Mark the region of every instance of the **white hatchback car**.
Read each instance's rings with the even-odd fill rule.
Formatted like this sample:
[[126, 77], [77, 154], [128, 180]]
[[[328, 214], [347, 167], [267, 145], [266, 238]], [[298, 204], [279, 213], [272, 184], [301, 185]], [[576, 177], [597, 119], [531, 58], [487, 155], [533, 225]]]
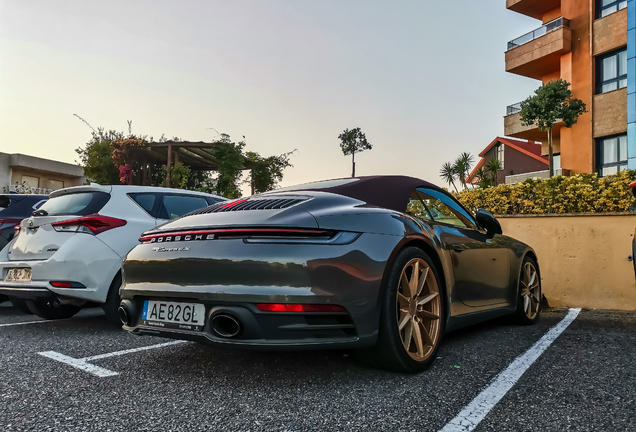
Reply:
[[24, 299], [30, 311], [45, 319], [67, 318], [78, 312], [86, 302], [100, 303], [108, 319], [118, 324], [119, 290], [122, 283], [121, 269], [124, 257], [137, 244], [142, 233], [168, 221], [226, 199], [219, 196], [198, 192], [146, 186], [110, 186], [93, 185], [68, 188], [54, 191], [47, 202], [17, 227], [15, 237], [0, 253], [0, 294]]

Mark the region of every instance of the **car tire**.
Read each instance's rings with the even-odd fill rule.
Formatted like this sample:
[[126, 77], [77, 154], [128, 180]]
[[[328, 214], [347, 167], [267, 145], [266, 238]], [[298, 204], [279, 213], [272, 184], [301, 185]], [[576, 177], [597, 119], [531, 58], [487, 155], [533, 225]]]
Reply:
[[80, 306], [65, 304], [58, 305], [54, 303], [53, 299], [49, 299], [45, 300], [26, 300], [26, 304], [32, 313], [42, 318], [49, 320], [65, 319], [73, 316], [81, 310]]
[[0, 295], [0, 303], [2, 303], [8, 300], [10, 299], [6, 296], [2, 295]]
[[519, 322], [524, 325], [531, 325], [536, 323], [539, 318], [541, 310], [541, 279], [538, 266], [535, 260], [526, 255], [523, 260], [518, 283], [518, 294], [516, 316]]
[[32, 314], [32, 313], [24, 299], [10, 296], [9, 299], [13, 306], [20, 311], [26, 314]]
[[119, 290], [122, 284], [122, 276], [119, 271], [111, 283], [107, 297], [106, 302], [101, 305], [102, 308], [108, 321], [120, 327], [123, 325], [119, 317], [118, 310], [121, 301], [119, 293]]
[[445, 312], [445, 304], [442, 286], [433, 262], [427, 254], [419, 248], [409, 247], [400, 252], [387, 278], [383, 294], [379, 327], [378, 341], [374, 347], [359, 353], [366, 358], [367, 363], [380, 365], [384, 368], [403, 373], [418, 373], [427, 369], [434, 362], [444, 332]]

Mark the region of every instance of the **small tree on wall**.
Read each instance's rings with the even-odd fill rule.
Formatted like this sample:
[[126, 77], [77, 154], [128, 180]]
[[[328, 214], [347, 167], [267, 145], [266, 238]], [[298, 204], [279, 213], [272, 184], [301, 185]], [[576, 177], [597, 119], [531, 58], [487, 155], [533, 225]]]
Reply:
[[338, 137], [341, 141], [340, 146], [345, 156], [352, 155], [352, 177], [355, 177], [355, 153], [358, 153], [368, 149], [372, 149], [372, 145], [367, 140], [365, 135], [360, 128], [355, 128], [351, 130], [345, 129]]
[[561, 78], [544, 84], [535, 91], [535, 95], [528, 98], [521, 104], [521, 114], [522, 125], [527, 126], [535, 125], [542, 131], [547, 132], [548, 138], [549, 162], [549, 177], [554, 176], [553, 152], [552, 139], [553, 126], [559, 121], [563, 121], [565, 127], [570, 128], [577, 122], [579, 116], [587, 111], [586, 104], [579, 99], [573, 98], [569, 83]]

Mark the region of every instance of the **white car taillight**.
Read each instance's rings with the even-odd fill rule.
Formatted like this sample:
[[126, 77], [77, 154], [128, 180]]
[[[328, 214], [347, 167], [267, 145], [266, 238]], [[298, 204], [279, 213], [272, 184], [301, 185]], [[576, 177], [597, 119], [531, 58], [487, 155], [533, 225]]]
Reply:
[[95, 235], [108, 230], [126, 225], [127, 221], [115, 218], [103, 216], [96, 214], [80, 217], [79, 218], [56, 222], [51, 224], [56, 231], [61, 232], [81, 232]]

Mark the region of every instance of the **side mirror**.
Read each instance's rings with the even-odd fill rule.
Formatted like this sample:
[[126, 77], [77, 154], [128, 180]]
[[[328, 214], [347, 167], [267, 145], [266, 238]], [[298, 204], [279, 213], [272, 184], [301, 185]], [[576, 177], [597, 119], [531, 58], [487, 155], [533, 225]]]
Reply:
[[492, 235], [497, 234], [503, 234], [503, 232], [500, 223], [496, 219], [493, 214], [486, 210], [482, 209], [478, 209], [476, 213], [476, 219], [479, 226], [487, 231], [487, 233]]

